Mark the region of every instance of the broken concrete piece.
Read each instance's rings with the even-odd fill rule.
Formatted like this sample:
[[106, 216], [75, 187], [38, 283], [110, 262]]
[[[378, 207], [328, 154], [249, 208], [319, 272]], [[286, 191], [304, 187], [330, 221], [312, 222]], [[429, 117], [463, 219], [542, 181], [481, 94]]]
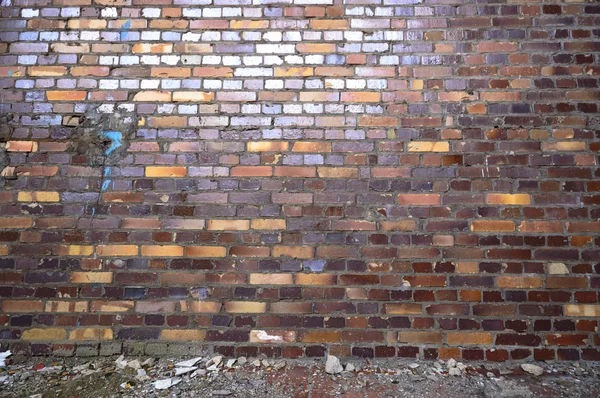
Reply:
[[341, 373], [344, 369], [341, 364], [338, 358], [332, 355], [328, 355], [326, 363], [325, 368], [326, 373], [331, 374], [336, 374]]

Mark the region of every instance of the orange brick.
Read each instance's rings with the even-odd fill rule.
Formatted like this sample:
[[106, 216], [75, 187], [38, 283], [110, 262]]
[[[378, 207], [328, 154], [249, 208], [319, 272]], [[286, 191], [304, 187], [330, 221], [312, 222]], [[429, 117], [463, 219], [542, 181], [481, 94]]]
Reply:
[[333, 274], [312, 274], [296, 273], [294, 277], [295, 284], [300, 285], [335, 285], [337, 280], [337, 275]]
[[486, 101], [496, 102], [505, 101], [520, 101], [521, 97], [521, 92], [480, 92], [481, 100]]
[[273, 247], [272, 252], [272, 256], [275, 257], [285, 256], [287, 257], [308, 259], [313, 257], [313, 248], [306, 246], [292, 246], [278, 245]]
[[208, 230], [222, 230], [233, 231], [248, 230], [250, 225], [249, 220], [208, 220]]
[[317, 171], [320, 178], [358, 178], [358, 168], [331, 167], [318, 167]]
[[99, 245], [96, 249], [96, 254], [99, 256], [111, 257], [112, 256], [137, 256], [139, 251], [138, 246], [134, 245]]
[[182, 166], [146, 166], [146, 177], [185, 177], [187, 173], [187, 168]]
[[5, 147], [6, 151], [11, 152], [36, 152], [38, 149], [38, 143], [34, 141], [8, 141]]
[[341, 102], [381, 102], [381, 94], [377, 92], [341, 92]]
[[503, 288], [524, 288], [522, 289], [538, 288], [542, 287], [543, 283], [542, 279], [539, 277], [517, 276], [501, 276], [497, 278], [497, 283], [498, 287]]
[[87, 92], [83, 91], [47, 91], [46, 94], [49, 101], [81, 101], [86, 99]]
[[452, 91], [450, 92], [442, 92], [438, 93], [438, 100], [444, 102], [457, 102], [466, 100], [470, 101], [474, 101], [478, 99], [478, 96], [475, 94], [470, 94], [466, 92], [458, 92]]
[[484, 104], [480, 103], [478, 104], [468, 104], [467, 107], [467, 112], [471, 114], [483, 114], [487, 113], [487, 108]]
[[518, 231], [522, 232], [531, 233], [563, 233], [563, 226], [561, 222], [557, 221], [524, 221], [519, 224]]
[[399, 124], [399, 119], [395, 117], [383, 116], [360, 116], [358, 120], [359, 126], [365, 126], [367, 127], [372, 126], [393, 127], [397, 127]]
[[282, 141], [261, 141], [259, 142], [248, 142], [247, 147], [248, 151], [253, 152], [280, 152], [288, 150], [288, 142]]
[[135, 94], [133, 101], [138, 102], [167, 102], [171, 101], [171, 93], [163, 91], [140, 91]]
[[418, 315], [422, 314], [422, 304], [413, 304], [409, 303], [407, 304], [384, 304], [384, 310], [385, 314], [392, 315], [396, 315], [400, 314], [407, 315]]
[[154, 77], [166, 78], [173, 77], [191, 77], [191, 68], [177, 68], [159, 67], [155, 67], [151, 69], [151, 76]]
[[186, 246], [185, 249], [185, 256], [196, 257], [226, 257], [226, 248], [219, 246]]
[[407, 146], [408, 152], [449, 152], [450, 148], [448, 142], [442, 142], [412, 141], [414, 142], [409, 142]]
[[345, 19], [327, 19], [323, 20], [317, 19], [313, 19], [309, 22], [312, 29], [321, 30], [343, 30], [348, 29], [348, 21]]
[[338, 92], [300, 92], [299, 99], [302, 102], [330, 102], [339, 101], [340, 95]]
[[73, 76], [92, 76], [101, 77], [108, 76], [111, 70], [107, 67], [99, 66], [95, 66], [93, 67], [71, 67], [70, 74]]
[[141, 246], [141, 255], [151, 257], [176, 257], [183, 256], [183, 247], [179, 246], [171, 245], [159, 246], [161, 245], [150, 245], [148, 246]]
[[530, 194], [487, 194], [486, 199], [488, 204], [507, 205], [527, 205], [531, 203]]
[[332, 43], [300, 43], [296, 45], [297, 51], [301, 53], [332, 53], [336, 51], [336, 45]]
[[233, 69], [226, 67], [197, 67], [193, 69], [193, 76], [202, 77], [233, 77]]
[[331, 152], [331, 143], [327, 142], [298, 141], [293, 144], [292, 151], [295, 152], [301, 152], [318, 153]]
[[173, 43], [136, 43], [132, 48], [132, 53], [169, 53], [173, 52]]
[[379, 222], [380, 229], [384, 231], [409, 231], [417, 229], [417, 223], [412, 220], [400, 220], [398, 221], [383, 221]]
[[270, 274], [252, 273], [250, 275], [249, 284], [268, 285], [287, 285], [292, 284], [292, 274]]
[[401, 205], [425, 206], [440, 205], [441, 202], [440, 194], [398, 194], [398, 203]]
[[316, 167], [309, 167], [287, 166], [275, 166], [274, 171], [274, 176], [285, 177], [306, 178], [310, 178], [315, 177], [316, 173]]
[[542, 151], [548, 152], [559, 151], [571, 152], [578, 151], [586, 151], [586, 143], [577, 141], [565, 141], [561, 142], [542, 142]]
[[305, 77], [314, 75], [314, 68], [310, 67], [276, 67], [274, 70], [274, 77]]
[[0, 229], [10, 229], [27, 228], [31, 227], [33, 223], [31, 218], [16, 217], [14, 218], [0, 218]]
[[447, 344], [454, 345], [489, 345], [493, 343], [493, 337], [491, 333], [479, 332], [448, 332], [446, 336], [446, 340]]
[[42, 302], [38, 300], [3, 300], [1, 304], [2, 312], [7, 313], [21, 313], [44, 312], [44, 306]]
[[121, 228], [126, 229], [161, 229], [162, 225], [161, 221], [157, 219], [135, 218], [124, 218], [121, 222]]
[[273, 171], [271, 166], [236, 166], [231, 168], [231, 172], [230, 173], [232, 177], [265, 177], [272, 176]]
[[442, 343], [443, 336], [441, 332], [430, 332], [414, 331], [409, 332], [400, 332], [397, 340], [401, 343], [426, 344], [438, 344]]
[[68, 22], [68, 29], [105, 29], [107, 26], [107, 21], [99, 19], [69, 19]]
[[286, 219], [252, 219], [251, 222], [251, 228], [258, 230], [281, 230], [286, 229]]
[[480, 42], [477, 46], [477, 52], [491, 52], [495, 53], [508, 52], [513, 52], [517, 50], [518, 46], [517, 42]]
[[515, 225], [513, 221], [495, 220], [476, 220], [471, 222], [471, 231], [476, 232], [511, 232], [515, 230]]
[[335, 343], [341, 340], [341, 331], [336, 331], [328, 330], [330, 331], [316, 330], [313, 331], [304, 331], [301, 336], [300, 341], [307, 343]]

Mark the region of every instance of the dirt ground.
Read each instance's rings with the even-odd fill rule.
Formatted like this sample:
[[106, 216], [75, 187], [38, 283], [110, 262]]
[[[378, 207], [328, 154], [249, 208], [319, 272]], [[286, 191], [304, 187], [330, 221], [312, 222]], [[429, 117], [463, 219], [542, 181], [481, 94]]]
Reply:
[[[462, 397], [508, 398], [531, 397], [600, 397], [600, 363], [536, 363], [544, 373], [537, 376], [524, 371], [519, 364], [471, 363], [460, 364], [438, 361], [409, 361], [399, 360], [371, 361], [365, 360], [341, 361], [346, 369], [332, 374], [326, 373], [325, 360], [271, 360], [212, 358], [202, 358], [192, 367], [183, 368], [175, 363], [191, 358], [157, 359], [156, 358], [84, 358], [12, 360], [8, 367], [0, 373], [0, 398], [26, 397], [31, 398], [188, 397], [234, 397], [303, 398], [338, 397], [349, 398], [370, 397], [374, 398], [403, 397], [429, 398]], [[174, 385], [165, 389], [157, 389], [157, 381], [172, 381]], [[186, 372], [175, 376], [178, 371]]]

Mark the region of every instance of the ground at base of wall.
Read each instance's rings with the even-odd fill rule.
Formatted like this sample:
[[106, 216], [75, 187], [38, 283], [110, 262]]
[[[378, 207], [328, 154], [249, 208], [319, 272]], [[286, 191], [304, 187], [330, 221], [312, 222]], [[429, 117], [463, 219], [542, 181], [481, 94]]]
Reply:
[[458, 363], [454, 360], [440, 361], [372, 360], [340, 362], [334, 356], [327, 361], [254, 359], [238, 358], [229, 359], [217, 356], [206, 358], [155, 359], [150, 357], [108, 358], [13, 359], [0, 374], [0, 398], [17, 397], [39, 398], [162, 397], [234, 397], [305, 398], [330, 397], [352, 398], [421, 397], [426, 398], [467, 397], [503, 398], [530, 397], [587, 397], [600, 396], [600, 363], [539, 363], [535, 365], [516, 363]]

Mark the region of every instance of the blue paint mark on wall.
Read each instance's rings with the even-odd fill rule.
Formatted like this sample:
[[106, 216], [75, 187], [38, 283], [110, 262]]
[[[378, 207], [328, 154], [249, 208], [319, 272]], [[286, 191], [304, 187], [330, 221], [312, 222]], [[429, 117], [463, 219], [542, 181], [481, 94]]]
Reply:
[[[122, 132], [111, 131], [109, 132], [103, 132], [103, 136], [111, 141], [111, 145], [104, 151], [107, 156], [117, 149], [122, 146]], [[103, 172], [104, 180], [100, 191], [106, 191], [109, 187], [111, 183], [111, 179], [106, 178], [111, 176], [111, 167], [105, 167]]]
[[108, 139], [112, 141], [110, 146], [105, 152], [106, 155], [109, 155], [115, 150], [122, 146], [122, 133], [120, 132], [113, 131], [109, 132], [103, 132], [103, 136]]
[[131, 22], [132, 21], [128, 20], [119, 28], [120, 35], [120, 39], [123, 40], [125, 40], [131, 26]]

